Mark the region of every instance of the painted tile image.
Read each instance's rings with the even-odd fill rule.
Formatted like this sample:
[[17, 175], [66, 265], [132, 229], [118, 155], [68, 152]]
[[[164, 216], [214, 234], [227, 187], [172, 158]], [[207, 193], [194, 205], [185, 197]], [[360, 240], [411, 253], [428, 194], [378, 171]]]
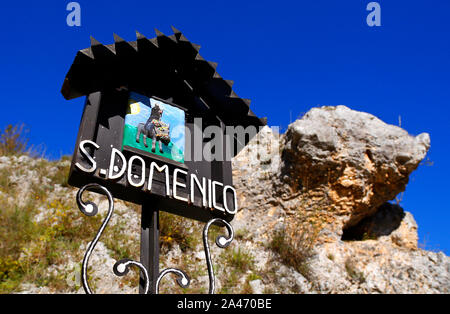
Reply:
[[125, 117], [125, 121], [123, 143], [123, 147], [127, 146], [135, 148], [151, 154], [159, 155], [174, 161], [184, 163], [185, 137], [185, 115], [184, 111], [161, 101], [131, 92], [129, 97], [127, 113]]

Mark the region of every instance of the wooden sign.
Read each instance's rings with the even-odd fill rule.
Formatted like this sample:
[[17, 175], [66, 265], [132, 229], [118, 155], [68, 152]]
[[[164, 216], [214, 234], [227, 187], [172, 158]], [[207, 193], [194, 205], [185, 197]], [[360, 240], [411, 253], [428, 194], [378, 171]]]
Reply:
[[[63, 84], [62, 93], [66, 100], [87, 95], [70, 171], [69, 184], [80, 188], [89, 183], [98, 183], [110, 190], [114, 197], [140, 204], [151, 203], [158, 209], [205, 222], [216, 217], [230, 221], [239, 209], [235, 190], [232, 184], [231, 159], [255, 134], [246, 136], [235, 144], [235, 135], [226, 134], [227, 127], [259, 127], [265, 125], [265, 121], [256, 117], [249, 108], [249, 100], [239, 98], [232, 90], [232, 81], [222, 79], [216, 71], [217, 64], [204, 60], [198, 52], [199, 46], [190, 42], [176, 28], [173, 35], [167, 36], [157, 31], [157, 38], [148, 39], [137, 32], [137, 41], [127, 42], [115, 35], [115, 44], [105, 46], [91, 38], [91, 47], [78, 52]], [[219, 156], [218, 152], [229, 152], [231, 147], [232, 153]], [[221, 132], [207, 132], [212, 127]]]

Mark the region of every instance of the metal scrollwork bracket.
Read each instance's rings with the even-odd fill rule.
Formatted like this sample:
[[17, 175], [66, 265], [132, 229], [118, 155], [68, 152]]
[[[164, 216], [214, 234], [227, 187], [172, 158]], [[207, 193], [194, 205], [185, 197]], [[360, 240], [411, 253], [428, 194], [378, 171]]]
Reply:
[[[98, 212], [98, 206], [94, 203], [90, 201], [83, 201], [83, 194], [86, 190], [95, 191], [105, 195], [108, 199], [108, 211], [106, 216], [96, 234], [93, 240], [89, 243], [83, 259], [81, 276], [83, 288], [88, 295], [94, 293], [89, 285], [87, 273], [89, 260], [99, 240], [107, 226], [114, 212], [114, 200], [108, 189], [96, 183], [92, 183], [84, 186], [78, 191], [76, 198], [77, 204], [81, 212], [88, 216], [95, 216]], [[234, 237], [234, 232], [232, 226], [227, 222], [220, 218], [212, 218], [205, 226], [203, 230], [203, 240], [205, 255], [209, 278], [209, 293], [213, 294], [215, 290], [215, 278], [208, 240], [208, 233], [212, 224], [221, 224], [225, 226], [228, 232], [228, 236], [221, 235], [216, 238], [216, 244], [221, 248], [225, 248], [229, 246]], [[142, 263], [129, 259], [121, 259], [114, 264], [113, 269], [114, 275], [121, 276], [127, 275], [131, 266], [139, 268], [143, 275], [144, 285], [144, 295], [149, 292], [151, 282], [148, 271]], [[174, 268], [167, 268], [160, 272], [157, 278], [154, 279], [156, 287], [155, 293], [158, 294], [161, 281], [166, 275], [171, 273], [176, 275], [176, 281], [180, 287], [187, 288], [190, 283], [190, 278], [184, 271]]]
[[232, 241], [234, 237], [234, 231], [232, 227], [229, 223], [222, 219], [218, 218], [214, 218], [209, 221], [205, 226], [203, 230], [203, 241], [208, 272], [209, 278], [209, 294], [214, 294], [215, 290], [215, 275], [210, 252], [210, 248], [208, 242], [208, 233], [211, 225], [215, 223], [220, 223], [226, 226], [228, 233], [228, 237], [221, 235], [218, 236], [215, 241], [217, 246], [221, 248], [225, 248], [229, 246]]
[[[82, 213], [88, 216], [95, 216], [98, 212], [98, 206], [94, 203], [89, 201], [85, 202], [82, 197], [84, 192], [87, 190], [96, 191], [106, 195], [108, 199], [108, 212], [93, 240], [89, 244], [83, 259], [81, 277], [84, 290], [88, 295], [93, 293], [88, 281], [87, 270], [90, 257], [112, 216], [114, 209], [114, 201], [110, 192], [104, 187], [95, 183], [84, 185], [80, 190], [79, 190], [76, 197], [77, 205]], [[147, 294], [149, 287], [149, 279], [147, 271], [141, 263], [126, 259], [128, 260], [121, 260], [115, 263], [113, 271], [117, 276], [122, 276], [128, 273], [130, 265], [136, 266], [140, 268], [144, 275]]]

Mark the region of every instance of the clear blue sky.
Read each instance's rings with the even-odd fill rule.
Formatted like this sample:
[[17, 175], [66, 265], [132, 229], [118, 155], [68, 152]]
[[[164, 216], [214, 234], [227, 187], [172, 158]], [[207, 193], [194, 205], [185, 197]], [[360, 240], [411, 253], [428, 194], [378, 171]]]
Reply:
[[450, 255], [448, 182], [449, 166], [450, 35], [450, 1], [442, 0], [380, 0], [382, 27], [368, 27], [366, 21], [368, 0], [338, 1], [333, 0], [295, 1], [174, 1], [105, 1], [81, 0], [81, 27], [66, 26], [66, 6], [70, 1], [2, 1], [0, 8], [1, 49], [0, 54], [0, 87], [4, 112], [0, 117], [0, 128], [11, 123], [23, 122], [29, 127], [31, 144], [46, 144], [48, 155], [53, 158], [72, 153], [82, 111], [83, 99], [65, 101], [60, 93], [62, 81], [78, 50], [88, 47], [90, 34], [104, 44], [113, 43], [113, 31], [127, 40], [135, 40], [135, 29], [149, 37], [154, 37], [153, 27], [171, 35], [170, 25], [177, 27], [192, 41], [202, 45], [201, 54], [205, 58], [219, 63], [218, 71], [224, 78], [235, 80], [234, 90], [242, 97], [251, 98], [253, 111], [260, 116], [268, 116], [270, 125], [280, 125], [285, 129], [290, 120], [318, 105], [345, 105], [353, 109], [369, 112], [392, 124], [397, 124], [400, 114], [403, 127], [413, 135], [428, 131], [431, 136], [431, 149], [427, 157], [434, 162], [434, 166], [421, 166], [412, 176], [402, 201], [405, 210], [412, 212], [419, 225], [420, 243], [426, 242], [429, 248], [440, 249]]

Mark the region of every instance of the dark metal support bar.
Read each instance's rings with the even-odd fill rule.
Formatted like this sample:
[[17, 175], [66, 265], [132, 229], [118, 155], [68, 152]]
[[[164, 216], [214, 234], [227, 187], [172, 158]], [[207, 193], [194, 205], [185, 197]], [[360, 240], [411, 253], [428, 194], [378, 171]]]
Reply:
[[[140, 256], [140, 260], [148, 272], [150, 283], [150, 287], [149, 294], [156, 294], [156, 285], [159, 274], [159, 211], [154, 208], [154, 204], [148, 203], [144, 203], [142, 206], [141, 221], [141, 233]], [[145, 280], [141, 271], [139, 289], [139, 293], [143, 294], [145, 287]]]

